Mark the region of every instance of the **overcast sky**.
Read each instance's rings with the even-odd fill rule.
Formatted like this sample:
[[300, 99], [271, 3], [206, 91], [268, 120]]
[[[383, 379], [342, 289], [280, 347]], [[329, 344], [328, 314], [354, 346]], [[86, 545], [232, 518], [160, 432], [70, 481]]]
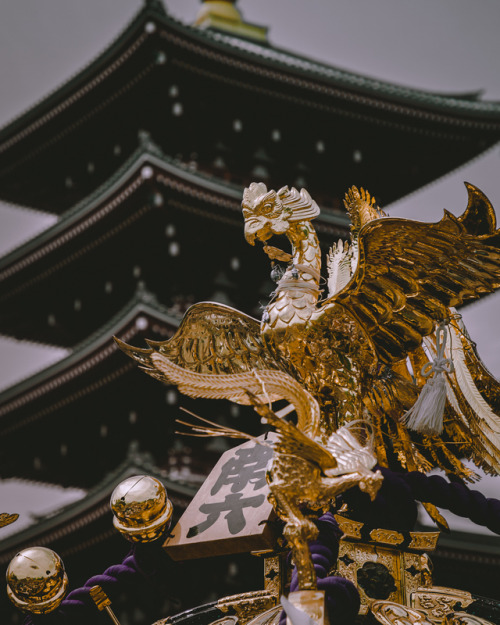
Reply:
[[[484, 90], [484, 98], [500, 100], [500, 73], [498, 69], [500, 42], [497, 31], [500, 23], [500, 2], [496, 0], [360, 0], [240, 0], [238, 5], [247, 21], [269, 26], [269, 42], [344, 68], [382, 79], [423, 89], [454, 93]], [[77, 72], [103, 50], [143, 5], [137, 0], [2, 0], [0, 8], [0, 125], [6, 124]], [[467, 180], [482, 188], [496, 207], [500, 207], [500, 150], [496, 146], [486, 155], [392, 206], [391, 213], [431, 221], [439, 220], [445, 207], [458, 215], [465, 208], [466, 196], [462, 181]], [[500, 296], [470, 307], [469, 323], [487, 365], [500, 377], [500, 352], [493, 318], [500, 307]], [[11, 207], [0, 206], [0, 254], [53, 223], [54, 217], [36, 215]], [[188, 23], [194, 19], [200, 5], [199, 0], [167, 0], [167, 8], [176, 17]], [[13, 364], [16, 356], [10, 352], [8, 366], [0, 370], [0, 388], [25, 373], [26, 359], [22, 356], [20, 372]], [[43, 351], [30, 362], [36, 368], [43, 357]], [[46, 355], [49, 360], [59, 355], [56, 351]]]
[[[498, 69], [500, 54], [500, 2], [495, 0], [290, 0], [240, 0], [238, 5], [248, 21], [268, 26], [271, 43], [358, 73], [422, 89], [454, 93], [484, 90], [485, 99], [500, 99], [500, 73]], [[2, 0], [0, 4], [0, 125], [4, 125], [76, 73], [104, 49], [141, 7], [140, 0]], [[390, 213], [430, 221], [439, 220], [445, 207], [457, 214], [463, 211], [467, 198], [462, 182], [466, 180], [480, 187], [500, 211], [500, 150], [497, 146], [478, 159], [394, 205]], [[496, 295], [468, 308], [464, 313], [469, 329], [490, 369], [500, 378], [500, 345], [498, 325], [500, 298]], [[35, 215], [28, 211], [0, 205], [0, 254], [53, 222], [51, 217]], [[35, 370], [63, 353], [50, 351], [29, 359], [15, 342], [0, 340], [0, 387], [11, 383], [29, 371], [27, 363]], [[192, 22], [200, 5], [199, 0], [167, 0], [168, 11], [183, 21]]]

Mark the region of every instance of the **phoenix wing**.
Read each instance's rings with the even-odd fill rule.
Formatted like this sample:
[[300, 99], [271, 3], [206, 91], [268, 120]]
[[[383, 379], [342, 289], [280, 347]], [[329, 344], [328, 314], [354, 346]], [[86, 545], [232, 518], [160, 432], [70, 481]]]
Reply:
[[171, 339], [160, 342], [147, 341], [150, 349], [142, 349], [131, 347], [115, 338], [116, 343], [130, 356], [149, 369], [157, 370], [151, 356], [156, 352], [167, 358], [179, 367], [201, 374], [234, 374], [246, 372], [255, 369], [270, 369], [277, 368], [277, 364], [267, 351], [260, 338], [260, 323], [255, 319], [231, 307], [211, 302], [201, 302], [190, 307], [185, 314], [176, 333]]
[[[176, 384], [182, 392], [195, 397], [218, 397], [248, 403], [243, 391], [231, 392], [232, 376], [267, 370], [278, 370], [279, 366], [267, 351], [260, 338], [260, 325], [258, 321], [230, 307], [217, 303], [203, 302], [191, 306], [186, 313], [176, 333], [171, 339], [161, 342], [147, 341], [149, 348], [145, 349], [130, 346], [115, 338], [116, 343], [129, 356], [138, 361], [149, 375], [167, 384]], [[227, 378], [227, 383], [216, 389], [211, 381]], [[274, 401], [282, 397], [272, 395], [263, 397], [263, 401]]]
[[[432, 336], [439, 321], [455, 318], [452, 308], [500, 287], [500, 230], [496, 229], [495, 213], [489, 201], [477, 188], [467, 184], [468, 204], [466, 211], [458, 218], [447, 212], [439, 223], [429, 224], [394, 218], [374, 219], [360, 229], [358, 239], [358, 265], [350, 282], [340, 291], [324, 302], [322, 318], [335, 324], [335, 307], [340, 306], [356, 319], [367, 335], [379, 360], [379, 375], [375, 376], [365, 400], [374, 422], [375, 445], [380, 463], [387, 464], [386, 450], [389, 446], [408, 469], [428, 470], [434, 465], [470, 478], [472, 474], [457, 460], [457, 456], [469, 456], [486, 469], [500, 472], [500, 419], [494, 411], [499, 408], [500, 386], [488, 373], [470, 346], [463, 331], [451, 328], [452, 357], [458, 366], [454, 374], [447, 376], [447, 402], [443, 436], [418, 436], [409, 432], [400, 421], [402, 414], [412, 405], [425, 381], [420, 374], [421, 367], [428, 362]], [[463, 342], [464, 350], [458, 348]]]
[[300, 384], [283, 370], [268, 352], [261, 339], [259, 322], [243, 313], [225, 305], [208, 302], [203, 302], [194, 305], [188, 309], [176, 333], [171, 339], [161, 342], [147, 341], [149, 350], [129, 346], [115, 337], [116, 344], [129, 356], [139, 362], [146, 373], [164, 383], [176, 385], [180, 392], [192, 397], [223, 399], [246, 405], [267, 404], [284, 398], [296, 409], [298, 427], [305, 432], [314, 434], [317, 430], [320, 416], [318, 403]]
[[359, 232], [358, 245], [359, 259], [357, 269], [347, 286], [324, 303], [325, 313], [334, 303], [342, 305], [365, 329], [381, 362], [387, 364], [397, 363], [422, 344], [422, 339], [434, 331], [436, 323], [450, 316], [448, 309], [500, 287], [500, 230], [495, 230], [495, 214], [487, 198], [475, 187], [468, 185], [469, 201], [465, 214], [458, 218], [446, 211], [440, 223], [430, 224], [395, 218], [377, 219], [366, 224]]
[[264, 421], [275, 428], [278, 436], [278, 440], [274, 445], [276, 452], [283, 454], [296, 456], [314, 463], [320, 467], [323, 471], [338, 468], [338, 463], [335, 457], [323, 446], [303, 432], [293, 424], [281, 418], [264, 406], [259, 411]]

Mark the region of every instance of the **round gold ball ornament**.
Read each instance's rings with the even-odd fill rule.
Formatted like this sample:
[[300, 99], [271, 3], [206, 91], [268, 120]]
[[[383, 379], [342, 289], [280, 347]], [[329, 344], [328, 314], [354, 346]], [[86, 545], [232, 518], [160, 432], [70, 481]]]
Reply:
[[20, 551], [11, 561], [6, 572], [7, 586], [7, 593], [11, 602], [19, 609], [36, 614], [46, 614], [56, 609], [64, 598], [68, 585], [68, 579], [61, 559], [53, 550], [43, 547], [31, 547]]
[[110, 504], [114, 517], [113, 523], [115, 528], [131, 542], [147, 543], [155, 540], [161, 536], [169, 524], [172, 516], [173, 506], [167, 496], [167, 492], [164, 486], [158, 479], [143, 475], [128, 478], [119, 484], [112, 493]]

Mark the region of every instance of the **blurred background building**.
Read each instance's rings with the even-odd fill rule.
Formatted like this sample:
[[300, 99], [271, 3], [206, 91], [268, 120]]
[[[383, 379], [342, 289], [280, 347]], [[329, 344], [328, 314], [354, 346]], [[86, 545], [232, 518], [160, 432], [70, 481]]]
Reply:
[[[467, 196], [456, 179], [470, 179], [500, 204], [497, 176], [484, 177], [498, 168], [500, 104], [481, 96], [476, 72], [472, 81], [457, 50], [464, 50], [465, 37], [488, 28], [484, 18], [443, 0], [440, 27], [434, 25], [436, 4], [425, 3], [421, 13], [402, 12], [395, 2], [379, 0], [378, 30], [368, 23], [376, 3], [353, 6], [307, 3], [296, 13], [288, 3], [168, 1], [85, 3], [85, 12], [75, 4], [47, 0], [43, 3], [7, 3], [5, 24], [19, 22], [21, 37], [61, 37], [37, 93], [22, 84], [36, 84], [44, 74], [33, 43], [30, 55], [18, 40], [0, 44], [10, 46], [1, 80], [8, 95], [19, 79], [18, 99], [1, 96], [2, 118], [7, 123], [0, 131], [0, 190], [2, 228], [0, 268], [0, 324], [3, 376], [0, 380], [0, 495], [3, 509], [22, 512], [21, 520], [0, 534], [0, 559], [4, 565], [21, 548], [34, 543], [52, 547], [65, 559], [73, 585], [117, 559], [124, 546], [113, 534], [107, 503], [112, 487], [127, 475], [149, 471], [164, 480], [179, 515], [226, 444], [223, 440], [204, 445], [173, 436], [180, 399], [175, 391], [147, 378], [113, 346], [112, 335], [141, 346], [145, 338], [163, 340], [172, 335], [188, 305], [199, 300], [218, 300], [257, 317], [272, 288], [267, 260], [244, 242], [239, 204], [244, 186], [257, 179], [277, 189], [285, 184], [307, 188], [323, 209], [316, 226], [326, 253], [331, 242], [349, 233], [342, 205], [343, 194], [352, 183], [370, 189], [383, 209], [417, 219], [437, 221], [443, 206], [458, 214], [464, 210]], [[461, 587], [457, 558], [475, 573], [476, 593], [496, 593], [490, 573], [500, 562], [500, 547], [489, 534], [456, 524], [459, 533], [444, 541], [435, 558], [440, 583]], [[463, 313], [472, 336], [488, 349], [486, 362], [494, 372], [500, 371], [494, 325], [484, 323], [492, 318], [499, 298], [492, 295]], [[258, 427], [252, 412], [238, 407], [183, 399], [181, 405], [248, 430]], [[450, 67], [462, 63], [455, 82], [438, 82], [431, 62], [417, 73], [409, 53], [416, 30], [421, 46], [419, 64], [429, 53], [450, 56]], [[217, 585], [183, 601], [201, 601], [248, 583], [235, 562], [224, 561]], [[392, 32], [389, 74], [373, 64], [373, 50]], [[493, 63], [488, 42], [481, 40], [479, 65]], [[135, 622], [154, 617], [144, 605]], [[86, 41], [86, 52], [75, 52], [77, 38]], [[498, 483], [492, 478], [481, 483], [488, 490]], [[153, 608], [179, 611], [175, 603]], [[72, 64], [60, 66], [67, 52]], [[500, 90], [486, 72], [484, 80]]]

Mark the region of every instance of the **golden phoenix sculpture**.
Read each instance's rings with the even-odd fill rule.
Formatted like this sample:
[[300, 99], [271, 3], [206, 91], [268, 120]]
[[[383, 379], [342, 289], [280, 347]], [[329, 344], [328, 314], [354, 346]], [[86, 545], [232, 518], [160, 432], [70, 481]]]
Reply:
[[[479, 359], [454, 307], [500, 286], [500, 235], [491, 203], [477, 188], [467, 184], [469, 199], [465, 212], [458, 218], [447, 212], [439, 223], [431, 224], [384, 216], [369, 193], [352, 187], [344, 199], [351, 221], [351, 242], [334, 244], [328, 256], [328, 297], [321, 299], [321, 250], [312, 222], [320, 211], [305, 189], [268, 190], [263, 183], [253, 183], [245, 190], [242, 203], [246, 240], [253, 245], [258, 239], [271, 259], [288, 263], [260, 322], [232, 308], [216, 303], [198, 303], [188, 310], [175, 336], [166, 342], [150, 343], [148, 350], [117, 343], [152, 376], [178, 387], [181, 392], [194, 397], [225, 398], [238, 403], [265, 406], [278, 399], [287, 399], [297, 410], [297, 429], [318, 446], [326, 446], [334, 433], [354, 421], [365, 420], [372, 432], [374, 456], [381, 466], [399, 465], [407, 469], [425, 471], [437, 466], [466, 479], [475, 476], [459, 459], [466, 456], [491, 473], [500, 473], [500, 386]], [[293, 493], [281, 491], [287, 505], [278, 502], [277, 510], [291, 528], [303, 497], [298, 489]], [[298, 471], [283, 462], [286, 454], [277, 453], [270, 475], [276, 486], [283, 481], [285, 471]], [[273, 235], [286, 235], [291, 245], [290, 253], [267, 245]], [[360, 483], [374, 463], [365, 463], [353, 481]], [[378, 478], [371, 472], [371, 492], [376, 493]], [[305, 456], [325, 476], [321, 462]], [[299, 542], [311, 537], [306, 530], [297, 533]], [[296, 445], [294, 452], [299, 463], [302, 453]], [[438, 519], [437, 510], [428, 505], [429, 512]]]

